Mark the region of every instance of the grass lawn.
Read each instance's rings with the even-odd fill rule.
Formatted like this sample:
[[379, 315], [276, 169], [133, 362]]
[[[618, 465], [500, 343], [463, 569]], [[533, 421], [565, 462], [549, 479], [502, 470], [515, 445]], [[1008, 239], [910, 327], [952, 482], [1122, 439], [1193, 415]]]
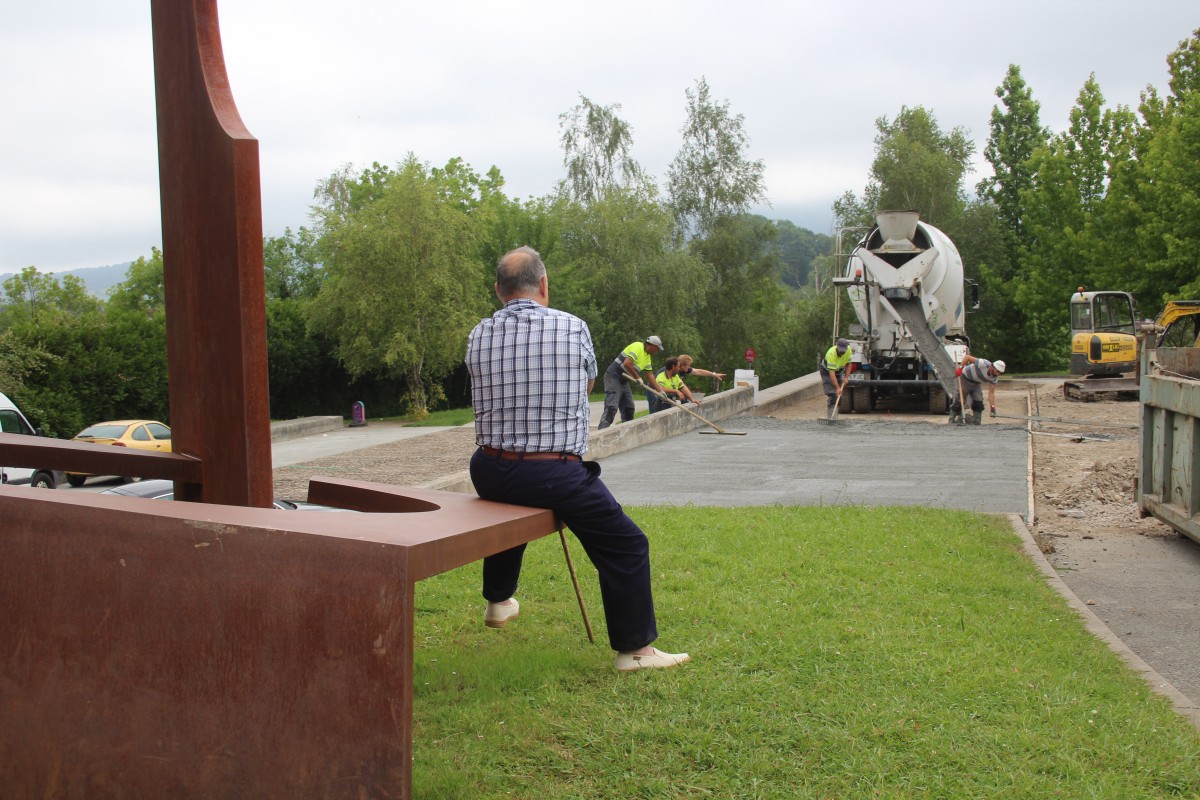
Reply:
[[672, 670], [618, 675], [612, 668], [594, 570], [574, 538], [568, 536], [598, 640], [588, 644], [557, 536], [529, 545], [520, 591], [521, 617], [500, 632], [483, 627], [478, 564], [417, 584], [415, 720], [415, 796], [427, 798], [1121, 798], [1200, 797], [1200, 735], [1095, 638], [1020, 551], [1019, 541], [1003, 518], [919, 508], [629, 508], [650, 538], [661, 648], [691, 651], [693, 662]]

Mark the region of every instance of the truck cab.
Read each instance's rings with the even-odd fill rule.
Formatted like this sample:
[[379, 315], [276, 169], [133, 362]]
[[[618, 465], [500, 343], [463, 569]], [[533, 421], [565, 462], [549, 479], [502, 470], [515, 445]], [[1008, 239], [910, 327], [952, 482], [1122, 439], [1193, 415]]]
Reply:
[[[0, 466], [0, 483], [15, 485], [28, 485], [38, 488], [56, 488], [66, 479], [62, 471]], [[40, 430], [33, 427], [17, 406], [5, 395], [0, 392], [0, 431], [7, 434], [30, 435], [40, 435]]]

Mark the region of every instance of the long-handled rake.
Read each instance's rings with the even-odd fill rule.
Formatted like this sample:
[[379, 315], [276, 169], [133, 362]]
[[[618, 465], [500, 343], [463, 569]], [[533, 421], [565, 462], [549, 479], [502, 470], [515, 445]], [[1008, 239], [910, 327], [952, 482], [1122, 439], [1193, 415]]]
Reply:
[[[966, 425], [966, 420], [965, 397], [963, 389], [961, 374], [956, 374], [955, 378], [959, 395], [959, 424]], [[958, 373], [960, 373], [963, 365], [963, 359], [960, 359], [957, 365], [958, 369]]]
[[846, 385], [846, 375], [841, 380], [838, 389], [836, 393], [835, 402], [831, 408], [828, 418], [830, 422], [835, 422], [837, 421], [840, 409], [840, 401]]
[[[677, 402], [665, 394], [650, 387], [640, 379], [623, 372], [623, 377], [630, 381], [639, 385], [646, 391], [674, 406], [683, 410], [707, 425], [713, 428], [716, 433], [724, 435], [745, 435], [746, 431], [729, 431], [688, 408], [684, 405]], [[700, 431], [700, 433], [713, 433], [709, 431]]]

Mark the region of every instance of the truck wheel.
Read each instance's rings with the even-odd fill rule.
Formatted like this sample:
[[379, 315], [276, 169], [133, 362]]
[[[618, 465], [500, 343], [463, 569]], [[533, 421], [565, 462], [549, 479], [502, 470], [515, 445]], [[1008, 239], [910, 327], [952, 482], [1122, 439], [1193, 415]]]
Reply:
[[32, 488], [54, 489], [58, 486], [53, 474], [45, 472], [36, 472], [31, 481]]
[[868, 386], [862, 386], [854, 389], [852, 395], [852, 406], [854, 413], [861, 414], [866, 414], [870, 413], [872, 409], [871, 396], [871, 388]]
[[938, 415], [947, 413], [949, 409], [948, 400], [944, 389], [941, 386], [930, 388], [929, 393], [929, 413]]
[[78, 488], [83, 485], [86, 480], [86, 476], [81, 475], [67, 474], [67, 480], [70, 486]]

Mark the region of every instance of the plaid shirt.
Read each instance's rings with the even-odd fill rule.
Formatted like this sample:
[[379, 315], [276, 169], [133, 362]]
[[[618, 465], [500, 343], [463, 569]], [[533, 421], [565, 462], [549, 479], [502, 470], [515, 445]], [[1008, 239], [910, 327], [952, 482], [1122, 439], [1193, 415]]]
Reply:
[[465, 362], [470, 372], [477, 444], [515, 452], [551, 452], [583, 455], [588, 449], [589, 409], [586, 383], [597, 376], [597, 364], [588, 327], [581, 319], [560, 310], [547, 308], [527, 298], [510, 301], [489, 319], [481, 320], [469, 336]]

